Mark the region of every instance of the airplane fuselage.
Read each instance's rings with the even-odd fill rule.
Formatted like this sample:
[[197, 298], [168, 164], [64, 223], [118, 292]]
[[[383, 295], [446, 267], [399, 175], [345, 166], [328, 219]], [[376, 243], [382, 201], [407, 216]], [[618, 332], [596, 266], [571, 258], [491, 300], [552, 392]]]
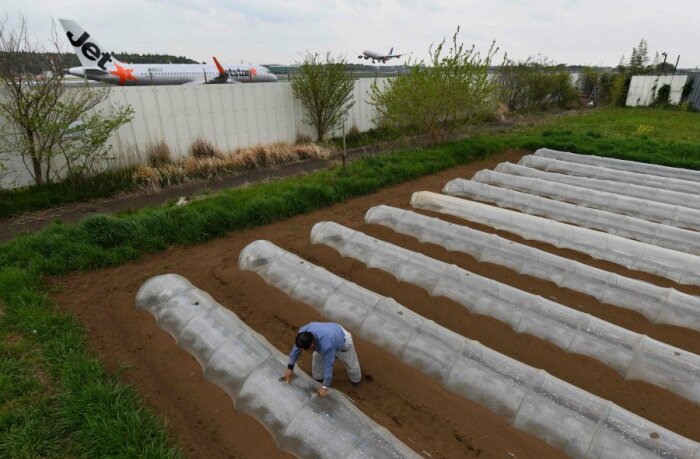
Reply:
[[239, 83], [258, 82], [272, 82], [277, 81], [277, 77], [264, 67], [256, 65], [223, 65], [226, 78], [224, 80], [215, 65], [203, 64], [133, 64], [119, 63], [112, 68], [108, 67], [104, 70], [98, 67], [72, 67], [67, 71], [72, 75], [106, 83], [125, 86], [154, 85], [175, 85], [191, 83], [222, 83], [234, 81]]
[[361, 55], [358, 56], [358, 58], [367, 60], [371, 59], [374, 64], [377, 61], [384, 63], [392, 59], [396, 58], [400, 58], [403, 54], [395, 54], [397, 55], [392, 54], [393, 47], [388, 54], [384, 54], [369, 50], [364, 50]]
[[365, 57], [376, 59], [382, 59], [386, 57], [388, 57], [383, 54], [378, 52], [376, 52], [369, 50], [364, 50], [363, 53]]

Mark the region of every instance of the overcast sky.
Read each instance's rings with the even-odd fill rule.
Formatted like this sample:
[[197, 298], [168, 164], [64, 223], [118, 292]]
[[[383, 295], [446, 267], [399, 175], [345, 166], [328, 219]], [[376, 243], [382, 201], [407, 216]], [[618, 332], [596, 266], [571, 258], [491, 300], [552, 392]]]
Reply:
[[623, 54], [628, 59], [632, 48], [642, 37], [648, 41], [651, 58], [665, 50], [673, 64], [680, 53], [680, 68], [700, 68], [700, 0], [632, 1], [596, 0], [254, 0], [208, 0], [193, 2], [182, 0], [143, 1], [129, 0], [3, 0], [3, 10], [13, 18], [20, 12], [27, 17], [32, 35], [41, 41], [47, 40], [52, 17], [74, 19], [96, 38], [100, 45], [112, 51], [164, 53], [187, 56], [197, 60], [210, 62], [212, 54], [225, 63], [294, 63], [303, 51], [345, 53], [350, 62], [359, 62], [357, 56], [364, 48], [387, 53], [392, 46], [396, 52], [414, 52], [414, 57], [426, 58], [429, 45], [453, 33], [457, 25], [461, 25], [463, 42], [486, 50], [493, 39], [510, 57], [521, 58], [541, 54], [559, 63], [598, 65], [616, 65]]

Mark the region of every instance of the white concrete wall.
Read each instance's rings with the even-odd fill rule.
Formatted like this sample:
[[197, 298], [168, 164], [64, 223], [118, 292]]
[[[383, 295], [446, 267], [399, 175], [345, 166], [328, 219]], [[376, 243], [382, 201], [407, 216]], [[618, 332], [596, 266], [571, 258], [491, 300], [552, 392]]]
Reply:
[[671, 104], [676, 105], [680, 103], [683, 88], [687, 79], [687, 75], [663, 75], [659, 76], [653, 75], [645, 75], [643, 76], [633, 76], [631, 82], [626, 102], [626, 106], [648, 106], [653, 103], [659, 90], [663, 85], [668, 84], [671, 86], [670, 99]]
[[[315, 128], [303, 122], [303, 109], [300, 101], [294, 98], [289, 82], [240, 84], [124, 87], [112, 87], [106, 104], [131, 105], [135, 112], [133, 120], [116, 131], [110, 139], [116, 161], [102, 167], [146, 162], [148, 144], [165, 141], [168, 145], [174, 158], [187, 156], [194, 140], [200, 137], [211, 142], [223, 150], [229, 151], [254, 145], [278, 142], [294, 142], [298, 131], [315, 138]], [[369, 103], [369, 92], [375, 80], [370, 78], [356, 80], [353, 94], [355, 102], [346, 122], [346, 129], [356, 126], [362, 132], [374, 127], [375, 111]], [[4, 174], [0, 170], [0, 188], [11, 188], [34, 183], [18, 155], [9, 155], [13, 158], [5, 161], [9, 171]], [[386, 77], [376, 80], [380, 87], [386, 83]]]

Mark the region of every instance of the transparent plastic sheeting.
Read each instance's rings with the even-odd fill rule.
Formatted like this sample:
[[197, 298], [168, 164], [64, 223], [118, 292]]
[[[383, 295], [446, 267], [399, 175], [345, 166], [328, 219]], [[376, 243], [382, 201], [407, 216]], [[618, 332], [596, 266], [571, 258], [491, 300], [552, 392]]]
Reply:
[[654, 201], [696, 209], [700, 209], [700, 200], [695, 195], [627, 183], [622, 183], [611, 180], [605, 180], [548, 172], [507, 162], [503, 162], [496, 167], [495, 171], [508, 174], [530, 177], [592, 189]]
[[528, 214], [537, 215], [561, 222], [571, 223], [582, 227], [595, 229], [619, 236], [674, 250], [700, 255], [700, 232], [683, 229], [610, 212], [549, 199], [517, 191], [505, 189], [482, 183], [460, 179], [455, 179], [445, 185], [443, 192], [452, 196], [466, 197], [476, 200], [494, 203], [500, 207], [516, 209]]
[[501, 265], [523, 274], [550, 281], [559, 286], [590, 295], [602, 302], [639, 312], [652, 323], [676, 325], [700, 331], [700, 297], [683, 293], [671, 288], [660, 287], [650, 283], [623, 276], [505, 239], [495, 234], [490, 234], [405, 210], [387, 206], [377, 206], [368, 210], [364, 218], [367, 223], [386, 226], [400, 233], [414, 237], [421, 241], [439, 245], [448, 250], [465, 253], [480, 261]]
[[501, 208], [431, 192], [422, 191], [412, 194], [411, 205], [416, 208], [447, 214], [510, 232], [529, 240], [535, 240], [548, 243], [557, 247], [575, 250], [596, 258], [616, 263], [631, 269], [646, 272], [666, 278], [682, 284], [700, 285], [700, 257], [690, 254], [667, 249], [605, 233]]
[[286, 368], [287, 358], [263, 337], [251, 329], [233, 313], [219, 304], [207, 293], [194, 287], [187, 279], [178, 275], [170, 274], [154, 277], [143, 284], [136, 297], [136, 306], [152, 313], [156, 318], [158, 326], [173, 336], [178, 346], [193, 355], [204, 370], [204, 377], [224, 390], [232, 399], [236, 408], [258, 420], [270, 432], [280, 449], [304, 458], [347, 458], [358, 459], [381, 458], [420, 458], [417, 454], [405, 446], [389, 432], [367, 417], [339, 392], [331, 391], [324, 399], [317, 396], [318, 384], [298, 368], [291, 383], [287, 384], [279, 381]]
[[595, 396], [539, 370], [512, 359], [453, 332], [411, 311], [390, 298], [384, 297], [345, 280], [266, 241], [255, 241], [243, 249], [239, 258], [239, 269], [254, 271], [269, 284], [316, 309], [327, 319], [339, 322], [362, 338], [393, 354], [403, 362], [440, 381], [447, 389], [484, 406], [504, 417], [514, 427], [529, 433], [577, 458], [616, 458], [623, 457], [646, 458], [693, 458], [700, 453], [700, 444], [661, 427], [610, 402]]
[[[481, 170], [472, 177], [472, 181], [523, 192], [575, 204], [629, 216], [663, 224], [697, 231], [700, 230], [700, 210], [674, 205], [667, 204], [595, 190], [588, 189], [576, 186], [534, 178], [507, 174], [489, 170]], [[454, 183], [458, 189], [462, 183], [455, 179]]]
[[696, 403], [700, 403], [700, 356], [666, 344], [541, 297], [475, 274], [455, 266], [368, 236], [332, 222], [323, 222], [315, 225], [311, 234], [311, 242], [329, 245], [342, 254], [360, 261], [371, 267], [386, 271], [402, 281], [417, 285], [435, 296], [445, 296], [464, 306], [470, 312], [489, 316], [506, 323], [517, 332], [530, 334], [552, 343], [566, 351], [586, 355], [609, 365], [627, 379], [636, 379], [656, 385]]
[[541, 148], [535, 152], [535, 155], [559, 160], [597, 166], [619, 170], [647, 174], [661, 176], [684, 180], [700, 182], [700, 171], [675, 167], [671, 167], [640, 162], [590, 155], [586, 155], [549, 149], [547, 148]]
[[602, 167], [569, 162], [537, 156], [527, 155], [522, 157], [518, 164], [524, 166], [547, 171], [571, 175], [582, 176], [605, 180], [609, 180], [674, 191], [693, 194], [700, 194], [700, 183], [686, 180], [681, 180], [649, 174], [644, 174], [610, 169]]

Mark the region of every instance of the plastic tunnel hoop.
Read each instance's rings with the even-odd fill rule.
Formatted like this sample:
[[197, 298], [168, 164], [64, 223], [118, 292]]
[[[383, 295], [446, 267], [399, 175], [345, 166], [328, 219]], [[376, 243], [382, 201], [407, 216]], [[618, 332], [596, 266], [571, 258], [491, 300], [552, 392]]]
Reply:
[[604, 180], [574, 175], [570, 175], [544, 171], [507, 162], [497, 164], [495, 171], [512, 175], [536, 178], [553, 182], [563, 183], [575, 186], [643, 199], [700, 210], [700, 200], [692, 194], [620, 182], [612, 180]]
[[318, 384], [299, 369], [295, 370], [296, 377], [288, 385], [278, 381], [286, 368], [286, 356], [275, 348], [262, 336], [252, 330], [233, 313], [219, 304], [205, 292], [194, 287], [182, 276], [169, 274], [155, 277], [143, 283], [136, 297], [136, 307], [147, 310], [154, 315], [158, 326], [173, 336], [178, 346], [192, 355], [202, 366], [205, 378], [218, 386], [230, 396], [237, 410], [252, 416], [269, 431], [280, 449], [304, 458], [352, 459], [377, 458], [395, 459], [404, 458], [416, 459], [420, 457], [397, 439], [387, 430], [368, 418], [340, 393], [332, 391], [323, 399], [316, 395]]
[[390, 298], [384, 297], [345, 280], [286, 251], [267, 241], [258, 240], [245, 247], [239, 256], [239, 269], [256, 272], [270, 285], [316, 309], [327, 319], [339, 322], [358, 336], [386, 350], [405, 363], [439, 380], [447, 389], [488, 408], [507, 419], [514, 427], [534, 435], [574, 457], [618, 458], [623, 457], [648, 458], [668, 457], [693, 459], [700, 450], [700, 444], [668, 430], [552, 376], [494, 351], [475, 341], [467, 339], [416, 314]]
[[566, 351], [589, 356], [612, 367], [625, 378], [641, 380], [673, 392], [695, 403], [700, 403], [700, 356], [666, 344], [541, 297], [478, 275], [455, 266], [368, 236], [333, 222], [321, 222], [312, 227], [311, 243], [327, 245], [337, 250], [341, 255], [351, 257], [371, 267], [390, 273], [399, 280], [419, 286], [435, 296], [445, 296], [462, 305], [471, 312], [492, 317], [507, 324], [517, 332], [531, 334], [555, 345]]
[[[472, 177], [472, 181], [531, 194], [569, 203], [629, 216], [666, 225], [698, 231], [700, 230], [700, 210], [617, 194], [536, 178], [514, 175], [488, 170], [481, 170]], [[467, 180], [456, 179], [446, 185], [452, 195], [459, 195], [462, 186], [469, 186]]]
[[591, 295], [602, 302], [639, 312], [651, 322], [669, 324], [700, 331], [700, 297], [692, 295], [607, 271], [503, 238], [495, 234], [487, 233], [406, 210], [383, 205], [368, 209], [365, 216], [365, 223], [382, 225], [400, 233], [414, 237], [420, 241], [436, 244], [448, 250], [465, 253], [482, 262], [488, 262], [504, 266], [517, 272], [550, 281], [559, 286]]
[[446, 184], [442, 192], [452, 196], [465, 197], [476, 200], [494, 203], [500, 207], [516, 209], [522, 212], [601, 231], [673, 250], [700, 255], [700, 232], [693, 231], [610, 212], [554, 200], [473, 181], [458, 179]]
[[693, 181], [700, 182], [700, 171], [682, 168], [665, 166], [593, 155], [585, 155], [545, 148], [541, 148], [535, 152], [535, 156], [539, 156], [549, 158], [583, 164], [593, 165], [613, 169], [631, 172], [662, 176], [682, 180]]
[[539, 156], [526, 155], [521, 158], [518, 164], [524, 166], [539, 169], [546, 171], [594, 178], [605, 180], [612, 180], [624, 183], [629, 183], [649, 187], [697, 195], [700, 194], [700, 183], [692, 181], [675, 179], [661, 176], [616, 170], [603, 167], [582, 164], [556, 160]]
[[529, 240], [535, 240], [548, 243], [557, 247], [575, 250], [596, 258], [612, 262], [626, 267], [660, 276], [682, 284], [700, 285], [700, 257], [694, 255], [660, 247], [602, 232], [558, 222], [552, 220], [436, 193], [421, 191], [413, 194], [411, 200], [412, 207], [451, 215], [513, 233]]

